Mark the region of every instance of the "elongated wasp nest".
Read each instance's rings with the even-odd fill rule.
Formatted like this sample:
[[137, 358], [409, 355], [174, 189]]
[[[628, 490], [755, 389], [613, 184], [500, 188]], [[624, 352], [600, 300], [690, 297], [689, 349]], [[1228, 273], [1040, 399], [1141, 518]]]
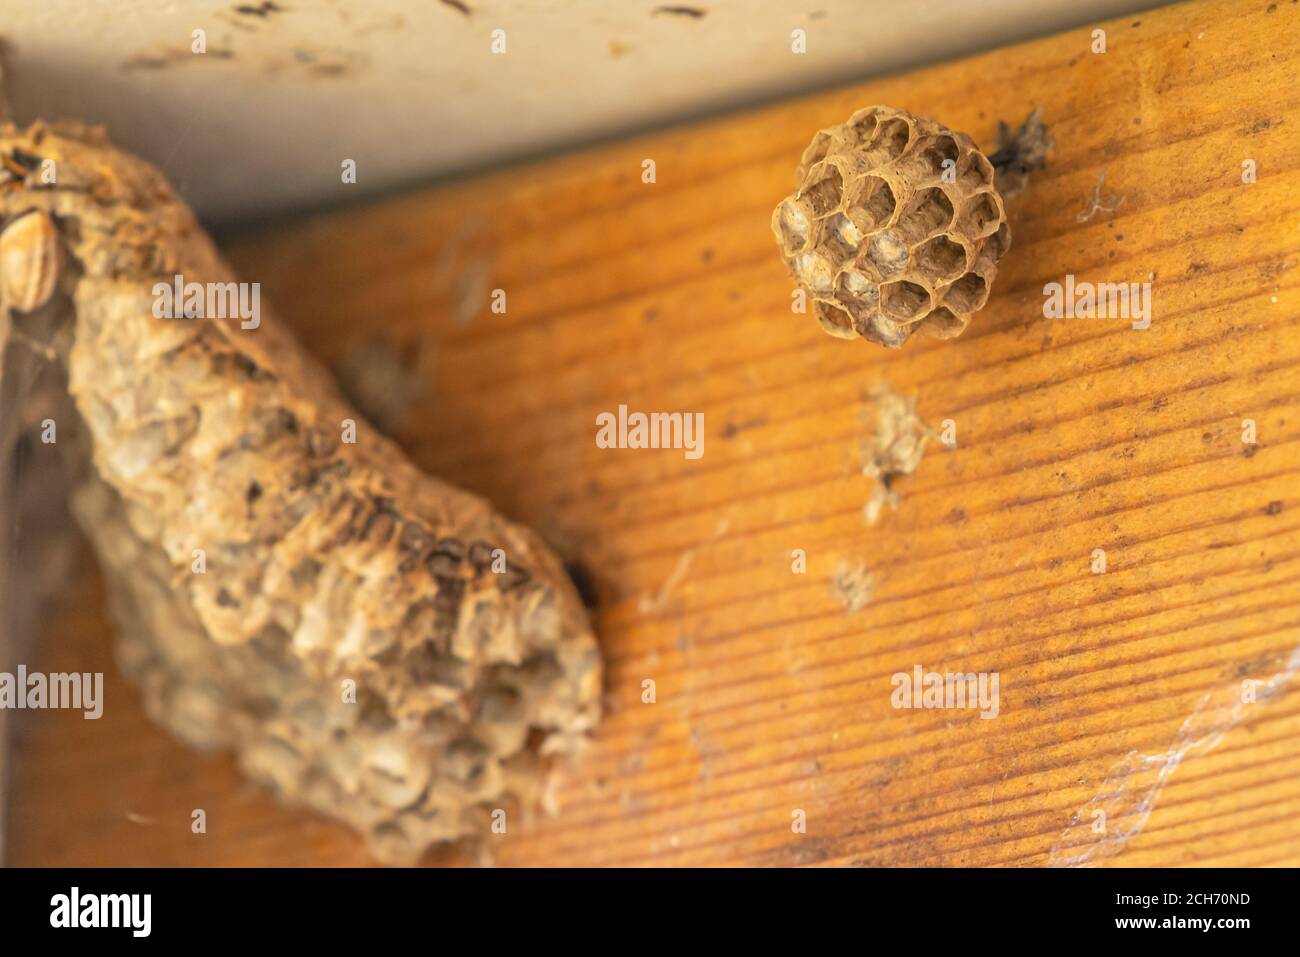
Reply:
[[916, 331], [945, 339], [959, 335], [987, 300], [999, 260], [1009, 247], [1010, 237], [993, 167], [969, 137], [928, 120], [883, 105], [859, 110], [847, 123], [819, 131], [801, 159], [795, 192], [781, 202], [772, 215], [772, 226], [791, 274], [812, 301], [814, 314], [826, 333], [842, 338], [860, 337], [892, 347], [902, 346]]
[[8, 352], [35, 347], [65, 371], [68, 406], [56, 433], [80, 477], [73, 510], [99, 555], [118, 629], [119, 665], [140, 687], [149, 715], [194, 747], [234, 750], [244, 771], [289, 801], [308, 805], [360, 829], [382, 861], [411, 861], [429, 845], [479, 835], [539, 801], [553, 757], [576, 750], [597, 720], [602, 663], [583, 608], [558, 559], [530, 531], [501, 519], [483, 500], [422, 473], [342, 402], [325, 374], [263, 308], [256, 324], [235, 318], [158, 318], [161, 285], [235, 283], [232, 273], [156, 170], [111, 148], [98, 130], [40, 123], [26, 130], [0, 125], [0, 154], [11, 174], [0, 186], [4, 312], [13, 320]]

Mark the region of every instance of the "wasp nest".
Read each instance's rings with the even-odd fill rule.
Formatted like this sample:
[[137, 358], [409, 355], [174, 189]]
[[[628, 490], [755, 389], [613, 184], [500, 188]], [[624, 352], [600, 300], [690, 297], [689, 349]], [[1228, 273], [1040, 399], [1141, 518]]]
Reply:
[[118, 630], [117, 657], [152, 717], [194, 747], [234, 750], [244, 771], [288, 800], [310, 806], [359, 828], [383, 861], [411, 861], [431, 844], [499, 831], [503, 813], [537, 806], [554, 756], [577, 750], [598, 719], [601, 662], [584, 610], [559, 560], [533, 533], [498, 516], [482, 499], [424, 474], [341, 400], [325, 373], [263, 309], [257, 322], [159, 312], [160, 292], [179, 278], [220, 291], [236, 290], [235, 280], [187, 209], [152, 167], [112, 149], [97, 130], [39, 124], [25, 131], [0, 124], [0, 157], [20, 157], [32, 172], [0, 188], [0, 223], [5, 224], [1, 309], [12, 318], [11, 346], [21, 339], [45, 350], [66, 376], [66, 407], [58, 421], [58, 445], [69, 450], [80, 484], [73, 510], [98, 553]]
[[894, 348], [902, 345], [917, 331], [945, 339], [959, 335], [987, 300], [998, 262], [1011, 242], [1002, 201], [994, 184], [995, 169], [970, 138], [926, 119], [882, 105], [859, 110], [847, 123], [818, 132], [802, 157], [795, 190], [773, 212], [772, 226], [792, 276], [813, 302], [813, 311], [825, 332], [841, 338], [862, 337]]

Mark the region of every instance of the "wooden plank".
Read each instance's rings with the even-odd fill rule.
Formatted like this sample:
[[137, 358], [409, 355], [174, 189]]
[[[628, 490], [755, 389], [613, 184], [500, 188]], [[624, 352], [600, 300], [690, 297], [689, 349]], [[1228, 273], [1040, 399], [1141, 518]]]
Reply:
[[[510, 831], [492, 849], [508, 865], [929, 864], [1300, 864], [1300, 694], [1293, 678], [1300, 641], [1300, 337], [1300, 194], [1295, 187], [1300, 5], [1235, 1], [1181, 5], [1106, 24], [1107, 52], [1092, 54], [1088, 29], [281, 227], [229, 246], [230, 257], [327, 362], [344, 369], [376, 341], [412, 356], [425, 386], [396, 435], [421, 465], [486, 495], [511, 516], [531, 523], [591, 573], [599, 599], [596, 620], [608, 664], [608, 715], [586, 760], [558, 788], [559, 817]], [[830, 339], [797, 314], [767, 223], [812, 132], [877, 101], [934, 117], [991, 147], [998, 118], [1015, 121], [1042, 104], [1057, 147], [1026, 193], [1008, 203], [1014, 238], [986, 309], [955, 343], [919, 341], [896, 353]], [[366, 861], [360, 842], [338, 825], [283, 807], [241, 780], [228, 759], [192, 756], [149, 724], [109, 661], [98, 586], [89, 572], [51, 623], [47, 667], [106, 668], [111, 706], [99, 722], [50, 713], [19, 737], [12, 835], [14, 863], [340, 864]], [[915, 476], [900, 481], [901, 509], [868, 528], [858, 450], [868, 389], [882, 381], [917, 397], [928, 421], [954, 420], [958, 445], [933, 448]], [[705, 456], [596, 448], [594, 417], [623, 403], [634, 410], [704, 412]], [[1001, 675], [1000, 716], [891, 707], [891, 675], [917, 666]], [[1043, 285], [1069, 274], [1083, 281], [1153, 283], [1154, 322], [1043, 319]], [[877, 577], [872, 604], [850, 616], [830, 593], [836, 564], [861, 560]], [[1122, 205], [1079, 222], [1100, 174]], [[1244, 680], [1273, 681], [1254, 704], [1241, 701]], [[209, 834], [189, 834], [190, 808], [208, 810]], [[491, 314], [486, 291], [506, 290], [507, 313]], [[791, 550], [807, 551], [807, 574], [792, 574]], [[657, 183], [640, 181], [644, 158], [656, 160]], [[641, 703], [643, 680], [656, 681], [656, 703]], [[1093, 834], [1095, 808], [1107, 811], [1106, 835]], [[1258, 444], [1243, 443], [1243, 419], [1255, 421]], [[1092, 573], [1095, 548], [1106, 550], [1107, 572]], [[792, 833], [794, 810], [806, 812], [807, 834]], [[1258, 182], [1241, 182], [1245, 159], [1257, 164]]]

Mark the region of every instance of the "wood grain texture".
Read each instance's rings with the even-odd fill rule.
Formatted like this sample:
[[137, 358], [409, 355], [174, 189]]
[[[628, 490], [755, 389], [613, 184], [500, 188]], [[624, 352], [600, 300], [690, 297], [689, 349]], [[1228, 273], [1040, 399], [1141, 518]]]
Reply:
[[[227, 250], [244, 279], [253, 280], [317, 353], [340, 369], [377, 340], [414, 360], [425, 385], [395, 436], [422, 466], [487, 496], [511, 517], [530, 523], [594, 578], [610, 710], [589, 754], [555, 793], [562, 814], [498, 838], [495, 859], [505, 865], [1039, 865], [1071, 862], [1070, 843], [1093, 864], [1300, 865], [1300, 674], [1300, 451], [1300, 191], [1296, 187], [1300, 4], [1236, 1], [1182, 5], [1107, 24], [1108, 52], [1092, 54], [1088, 29], [278, 228]], [[767, 223], [812, 133], [876, 102], [931, 116], [992, 148], [998, 118], [1016, 122], [1041, 103], [1057, 148], [1008, 210], [1014, 236], [987, 307], [954, 343], [917, 340], [899, 352], [829, 338], [790, 308], [790, 288]], [[65, 712], [21, 716], [11, 828], [14, 864], [364, 864], [361, 842], [339, 826], [277, 804], [237, 775], [229, 759], [193, 756], [150, 725], [111, 663], [98, 583], [88, 571], [50, 622], [45, 670], [108, 670], [106, 716], [96, 723]], [[901, 509], [868, 528], [858, 446], [868, 389], [882, 381], [916, 396], [928, 422], [955, 421], [956, 448], [933, 447], [915, 476], [900, 481]], [[596, 448], [594, 417], [623, 403], [633, 410], [704, 412], [705, 455]], [[1153, 283], [1153, 325], [1140, 332], [1123, 320], [1043, 319], [1042, 286], [1070, 273], [1082, 281]], [[1001, 674], [1001, 715], [892, 708], [890, 675], [914, 667]], [[830, 592], [839, 562], [865, 562], [878, 581], [872, 604], [849, 616]], [[1120, 207], [1079, 222], [1100, 173]], [[1090, 801], [1112, 793], [1105, 839], [1091, 833]], [[1275, 680], [1257, 704], [1241, 704], [1243, 679]], [[208, 811], [208, 834], [190, 834], [190, 808]], [[492, 288], [507, 291], [506, 315], [487, 310]], [[807, 550], [807, 574], [791, 573], [791, 550]], [[642, 680], [657, 682], [657, 703], [641, 704]], [[1258, 444], [1242, 443], [1242, 419], [1255, 420]], [[656, 160], [657, 184], [641, 183], [644, 158]], [[807, 834], [791, 833], [793, 810], [807, 812]], [[1091, 573], [1093, 549], [1106, 550], [1106, 574]], [[1257, 163], [1258, 182], [1242, 184], [1244, 159]]]

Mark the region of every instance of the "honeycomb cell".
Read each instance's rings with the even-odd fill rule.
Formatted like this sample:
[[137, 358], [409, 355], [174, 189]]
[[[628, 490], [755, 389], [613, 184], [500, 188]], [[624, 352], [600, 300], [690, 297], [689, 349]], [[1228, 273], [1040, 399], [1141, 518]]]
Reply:
[[994, 265], [1010, 249], [1010, 231], [1008, 225], [1004, 222], [984, 246], [984, 249], [990, 256]]
[[934, 310], [917, 325], [918, 330], [937, 338], [944, 339], [952, 338], [960, 334], [964, 328], [964, 324], [958, 316], [945, 306], [940, 306]]
[[874, 308], [879, 301], [879, 287], [871, 278], [860, 272], [852, 270], [845, 270], [838, 276], [836, 294], [838, 299], [849, 302], [861, 308]]
[[891, 219], [897, 207], [897, 202], [893, 190], [886, 180], [875, 177], [867, 177], [864, 183], [864, 187], [862, 207], [873, 229], [881, 227]]
[[908, 245], [899, 234], [891, 231], [878, 233], [868, 245], [867, 259], [882, 276], [891, 276], [902, 272], [908, 267], [910, 256]]
[[922, 245], [917, 252], [918, 268], [940, 281], [950, 281], [959, 276], [967, 267], [967, 253], [965, 247], [944, 236], [937, 236]]
[[795, 261], [797, 274], [802, 284], [817, 294], [822, 295], [831, 293], [834, 272], [831, 263], [821, 256], [815, 253], [805, 253], [798, 256]]
[[839, 338], [856, 338], [858, 333], [855, 329], [851, 315], [841, 307], [819, 300], [814, 303], [814, 312], [824, 331]]
[[880, 298], [881, 310], [886, 317], [900, 323], [909, 323], [922, 319], [931, 309], [931, 296], [929, 290], [919, 284], [903, 280], [884, 284], [880, 288]]
[[961, 231], [975, 237], [984, 238], [996, 233], [1003, 223], [1003, 217], [991, 193], [985, 192], [976, 195], [967, 205], [962, 214]]
[[990, 161], [980, 153], [976, 152], [968, 155], [961, 176], [961, 182], [964, 188], [972, 192], [993, 185], [995, 181], [995, 172]]
[[857, 110], [846, 124], [819, 131], [803, 154], [796, 176], [796, 190], [773, 211], [772, 226], [793, 279], [811, 295], [817, 320], [828, 333], [843, 338], [861, 337], [890, 347], [902, 346], [916, 332], [946, 339], [959, 335], [988, 298], [998, 260], [1008, 251], [1011, 239], [1002, 201], [994, 185], [994, 168], [969, 137], [928, 119], [882, 105]]
[[821, 176], [801, 192], [801, 197], [811, 206], [814, 217], [824, 216], [838, 208], [840, 205], [843, 193], [843, 180], [839, 170], [832, 166], [823, 166]]
[[835, 213], [826, 223], [824, 244], [832, 250], [836, 263], [843, 263], [855, 255], [862, 241], [862, 232], [844, 213]]
[[862, 241], [862, 232], [845, 214], [839, 213], [829, 220], [828, 227], [832, 236], [847, 248], [856, 250]]
[[801, 160], [802, 165], [806, 168], [821, 162], [828, 154], [834, 146], [834, 138], [831, 131], [824, 130], [817, 133], [809, 146], [805, 151]]
[[[933, 139], [922, 150], [921, 155], [924, 165], [924, 169], [932, 176], [941, 177], [946, 169], [951, 169], [955, 175], [957, 160], [961, 157], [956, 143], [951, 136], [941, 135]], [[951, 166], [944, 165], [949, 162]]]
[[968, 273], [951, 285], [944, 296], [944, 305], [956, 313], [970, 313], [977, 310], [983, 306], [988, 294], [987, 282], [977, 273]]
[[862, 337], [890, 347], [899, 347], [908, 339], [911, 330], [907, 325], [890, 320], [877, 311], [869, 316], [858, 332]]
[[782, 236], [783, 245], [788, 254], [802, 250], [807, 243], [810, 227], [810, 221], [801, 204], [791, 197], [782, 203], [778, 210], [778, 235]]
[[869, 145], [879, 124], [879, 118], [874, 107], [856, 112], [847, 125], [853, 134], [854, 142], [860, 146]]
[[946, 230], [951, 226], [954, 213], [953, 205], [941, 188], [931, 187], [917, 193], [912, 207], [906, 215], [901, 217], [896, 228], [905, 241], [910, 245], [917, 244], [941, 230]]
[[907, 148], [911, 139], [911, 123], [905, 118], [901, 116], [880, 121], [872, 140], [872, 149], [883, 151], [890, 161], [901, 157]]

